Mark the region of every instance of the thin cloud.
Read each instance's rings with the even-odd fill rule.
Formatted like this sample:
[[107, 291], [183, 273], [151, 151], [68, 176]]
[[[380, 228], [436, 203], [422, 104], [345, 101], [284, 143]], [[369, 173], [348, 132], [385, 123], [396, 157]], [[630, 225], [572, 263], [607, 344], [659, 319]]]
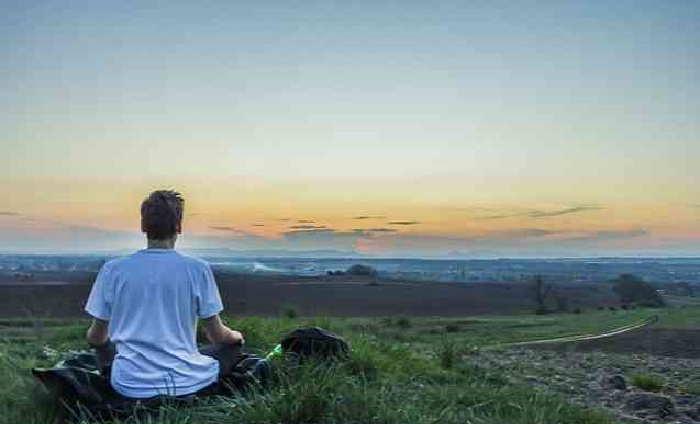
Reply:
[[266, 225], [264, 224], [252, 224], [252, 226], [257, 227], [263, 227]]
[[190, 213], [185, 216], [192, 217], [198, 217], [203, 215], [200, 213]]
[[358, 216], [352, 217], [352, 219], [357, 220], [376, 219], [386, 219], [386, 216], [376, 216], [364, 215], [360, 215], [362, 216]]
[[238, 229], [232, 228], [234, 227], [220, 226], [211, 226], [210, 228], [215, 230], [226, 231], [233, 231]]
[[597, 211], [605, 208], [598, 206], [578, 206], [553, 211], [531, 210], [523, 212], [511, 213], [503, 213], [479, 217], [476, 219], [483, 220], [492, 220], [519, 217], [526, 217], [536, 219], [543, 218], [554, 217], [577, 213], [591, 211]]
[[531, 211], [527, 213], [527, 216], [533, 218], [539, 218], [559, 216], [576, 213], [591, 211], [596, 211], [604, 208], [597, 206], [578, 206], [574, 207], [556, 211]]
[[237, 236], [255, 236], [255, 235], [243, 230], [234, 227], [226, 226], [210, 226], [211, 229], [219, 231], [231, 233]]
[[291, 226], [288, 228], [295, 230], [306, 230], [321, 229], [325, 229], [326, 227], [327, 226], [319, 225], [310, 225], [307, 224], [303, 225], [297, 225]]
[[297, 222], [300, 224], [313, 224], [317, 221], [313, 220], [303, 219], [299, 219]]
[[589, 233], [583, 236], [569, 238], [562, 241], [568, 242], [599, 242], [623, 240], [647, 236], [651, 234], [650, 231], [642, 228], [633, 228], [635, 229], [623, 230], [605, 230], [589, 232]]
[[398, 232], [398, 230], [397, 229], [385, 228], [372, 228], [365, 230], [371, 232], [389, 233]]
[[422, 223], [418, 221], [392, 221], [387, 223], [389, 224], [387, 225], [399, 225], [403, 226], [418, 225]]
[[517, 229], [504, 232], [503, 235], [506, 237], [545, 237], [551, 235], [557, 234], [559, 232], [555, 231], [537, 228], [525, 228], [523, 229]]
[[320, 236], [331, 237], [357, 237], [370, 236], [370, 233], [361, 229], [349, 230], [351, 231], [338, 230], [331, 228], [317, 228], [319, 229], [296, 230], [292, 230], [281, 233], [285, 237], [295, 238], [300, 237], [316, 237]]
[[524, 214], [500, 214], [498, 215], [491, 215], [487, 216], [479, 217], [476, 219], [483, 220], [492, 220], [509, 218], [514, 217], [521, 216]]
[[700, 209], [700, 204], [692, 204], [688, 206], [691, 208], [696, 209]]
[[276, 219], [276, 221], [287, 222], [285, 221], [290, 221], [290, 219], [288, 218], [280, 218]]
[[20, 216], [20, 214], [16, 212], [6, 211], [0, 211], [0, 216]]

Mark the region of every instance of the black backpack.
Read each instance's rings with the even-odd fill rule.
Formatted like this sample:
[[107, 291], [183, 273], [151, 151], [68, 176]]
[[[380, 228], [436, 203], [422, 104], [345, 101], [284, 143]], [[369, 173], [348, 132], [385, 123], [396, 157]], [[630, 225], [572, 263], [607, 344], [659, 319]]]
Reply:
[[332, 358], [341, 359], [348, 359], [350, 354], [350, 347], [343, 339], [333, 333], [318, 327], [303, 328], [292, 331], [283, 337], [281, 344], [283, 353], [296, 355], [300, 357], [313, 357], [321, 359], [328, 359]]

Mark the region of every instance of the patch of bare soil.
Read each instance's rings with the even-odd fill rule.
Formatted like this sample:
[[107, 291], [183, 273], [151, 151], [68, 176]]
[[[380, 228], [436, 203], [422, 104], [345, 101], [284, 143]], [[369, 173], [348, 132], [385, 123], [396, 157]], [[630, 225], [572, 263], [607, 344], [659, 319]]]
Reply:
[[[474, 353], [464, 359], [477, 365], [497, 370], [513, 381], [533, 387], [537, 389], [562, 395], [569, 401], [582, 405], [606, 410], [622, 422], [642, 424], [700, 424], [700, 360], [655, 356], [641, 353], [627, 354], [600, 352], [567, 352], [537, 351], [530, 349], [512, 349], [505, 351], [487, 351]], [[662, 386], [656, 390], [635, 386], [635, 375], [655, 376]]]
[[531, 349], [576, 352], [582, 352], [599, 351], [621, 353], [643, 353], [660, 356], [683, 358], [700, 359], [700, 330], [688, 329], [645, 328], [640, 330], [629, 332], [606, 338], [567, 343], [544, 344], [531, 346]]

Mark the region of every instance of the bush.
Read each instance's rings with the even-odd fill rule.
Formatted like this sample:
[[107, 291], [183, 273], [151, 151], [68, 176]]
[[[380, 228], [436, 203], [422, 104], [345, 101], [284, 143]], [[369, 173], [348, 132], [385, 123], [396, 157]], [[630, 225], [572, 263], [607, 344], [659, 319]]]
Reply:
[[663, 380], [659, 377], [654, 375], [648, 374], [634, 374], [631, 379], [631, 384], [644, 390], [652, 392], [658, 392], [662, 389], [664, 384]]
[[456, 363], [458, 359], [459, 353], [457, 347], [455, 343], [447, 340], [444, 340], [440, 347], [439, 351], [437, 352], [441, 367], [445, 369], [449, 369], [453, 368]]
[[577, 308], [575, 309], [574, 310], [574, 314], [581, 315], [583, 311], [581, 310], [583, 309]]
[[649, 283], [632, 274], [621, 274], [614, 282], [613, 290], [618, 296], [622, 304], [629, 304], [633, 303], [642, 304], [647, 304], [652, 307], [660, 307], [665, 306], [665, 302], [656, 289]]
[[460, 331], [460, 329], [458, 325], [454, 324], [447, 324], [445, 327], [445, 332], [450, 333], [455, 333]]
[[297, 306], [291, 305], [287, 305], [282, 308], [282, 316], [287, 317], [285, 318], [293, 319], [297, 318], [301, 315], [299, 310]]
[[367, 265], [359, 264], [354, 264], [347, 269], [346, 274], [354, 276], [377, 276], [377, 271], [373, 268]]
[[598, 311], [604, 311], [605, 309], [605, 307], [603, 306], [598, 306]]
[[397, 319], [396, 324], [398, 326], [402, 328], [408, 328], [412, 327], [412, 324], [409, 318], [407, 317], [401, 317]]
[[380, 324], [384, 326], [389, 327], [393, 325], [393, 321], [391, 317], [384, 317], [379, 320]]

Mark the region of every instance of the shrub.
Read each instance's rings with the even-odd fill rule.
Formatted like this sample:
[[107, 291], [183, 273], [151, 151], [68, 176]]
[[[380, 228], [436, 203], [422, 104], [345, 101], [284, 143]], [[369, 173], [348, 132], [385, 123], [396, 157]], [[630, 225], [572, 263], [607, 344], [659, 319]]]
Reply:
[[649, 283], [632, 274], [623, 274], [613, 281], [613, 290], [618, 296], [623, 304], [637, 303], [640, 304], [647, 304], [652, 307], [660, 307], [665, 306], [665, 302], [654, 287]]
[[455, 333], [460, 331], [460, 329], [458, 325], [454, 324], [447, 324], [445, 327], [445, 332], [450, 333]]
[[370, 266], [362, 264], [354, 264], [348, 268], [346, 272], [348, 275], [359, 276], [377, 276], [377, 271]]
[[398, 326], [402, 328], [408, 328], [412, 327], [412, 324], [409, 318], [407, 317], [401, 317], [397, 319], [396, 324]]
[[285, 318], [293, 319], [297, 318], [301, 315], [299, 310], [297, 306], [291, 305], [285, 305], [282, 309], [282, 316], [287, 317]]
[[455, 343], [448, 340], [444, 340], [441, 345], [437, 353], [440, 363], [441, 367], [445, 369], [449, 369], [453, 368], [456, 363], [458, 359], [458, 351], [457, 347]]
[[576, 315], [582, 314], [583, 311], [581, 310], [583, 309], [577, 308], [575, 309], [574, 310], [574, 314], [578, 314]]
[[644, 390], [652, 392], [658, 392], [662, 389], [664, 384], [663, 380], [659, 377], [654, 375], [648, 374], [634, 374], [631, 379], [631, 384]]
[[393, 321], [391, 317], [384, 317], [379, 320], [379, 321], [381, 325], [386, 326], [388, 327], [393, 325]]
[[598, 306], [598, 310], [600, 311], [604, 311], [605, 309], [605, 307], [603, 306]]

